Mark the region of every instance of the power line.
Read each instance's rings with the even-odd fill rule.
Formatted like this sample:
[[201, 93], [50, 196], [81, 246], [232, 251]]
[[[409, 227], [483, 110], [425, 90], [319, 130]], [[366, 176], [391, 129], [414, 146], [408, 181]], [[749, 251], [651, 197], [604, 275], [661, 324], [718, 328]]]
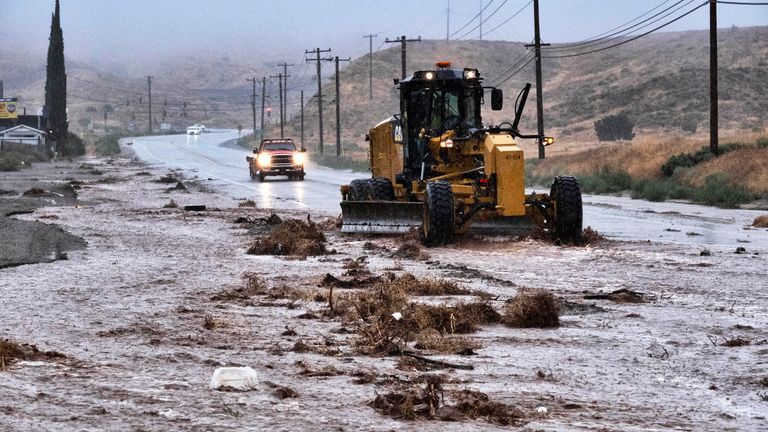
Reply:
[[[688, 0], [686, 4], [680, 5], [686, 0], [681, 0], [665, 9], [644, 20], [624, 29], [615, 32], [602, 37], [587, 40], [571, 44], [558, 45], [549, 49], [549, 51], [570, 51], [608, 43], [612, 40], [618, 39], [619, 37], [633, 33], [635, 31], [643, 29], [676, 13], [697, 0]], [[636, 30], [630, 31], [632, 29]]]
[[520, 72], [533, 61], [535, 60], [535, 56], [532, 55], [523, 65], [514, 72], [509, 75], [508, 77], [494, 85], [494, 87], [496, 87], [500, 86], [517, 74]]
[[484, 7], [474, 16], [461, 27], [452, 33], [451, 33], [449, 37], [453, 37], [454, 36], [460, 32], [469, 25], [476, 19], [479, 17], [481, 17], [482, 13], [486, 9], [492, 4], [494, 0], [492, 0]]
[[679, 20], [689, 15], [704, 6], [709, 4], [709, 0], [707, 0], [689, 11], [665, 23], [646, 32], [612, 45], [580, 53], [560, 55], [542, 56], [542, 58], [565, 58], [586, 55], [606, 50], [620, 46], [646, 36]]
[[474, 27], [456, 39], [462, 39], [476, 30], [482, 25], [482, 22], [484, 22], [488, 20], [494, 16], [509, 0], [504, 0], [488, 17], [484, 19]]
[[526, 4], [519, 9], [511, 16], [495, 27], [489, 31], [484, 34], [486, 35], [493, 32], [499, 28], [506, 24], [529, 6], [532, 4], [533, 0], [529, 0]]
[[[621, 29], [631, 24], [637, 20], [642, 18], [670, 1], [671, 0], [666, 0], [653, 8], [627, 22], [596, 35], [584, 40], [568, 44], [556, 46], [551, 48], [553, 50], [560, 49], [561, 47], [572, 46], [577, 46], [587, 44], [599, 40], [604, 39], [603, 36], [609, 37], [612, 36], [610, 33]], [[684, 1], [682, 0], [666, 9], [665, 11]], [[649, 20], [653, 18], [659, 14], [657, 14], [647, 19]], [[629, 28], [622, 30], [623, 31], [629, 30]], [[646, 21], [635, 24], [638, 25]], [[663, 13], [664, 11], [659, 12]]]
[[[529, 60], [534, 57], [534, 53], [529, 51], [513, 63], [508, 66], [500, 73], [495, 77], [488, 82], [493, 83], [500, 78], [505, 75], [511, 70], [517, 67], [521, 64], [527, 60]], [[494, 86], [498, 86], [500, 84], [494, 84]]]

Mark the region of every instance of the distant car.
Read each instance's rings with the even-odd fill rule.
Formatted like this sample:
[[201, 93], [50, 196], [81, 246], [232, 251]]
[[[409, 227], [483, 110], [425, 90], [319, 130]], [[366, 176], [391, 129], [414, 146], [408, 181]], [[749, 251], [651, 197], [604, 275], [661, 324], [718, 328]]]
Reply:
[[262, 141], [258, 149], [253, 149], [253, 152], [257, 157], [247, 156], [246, 159], [249, 163], [250, 179], [257, 179], [264, 182], [266, 176], [283, 175], [287, 175], [290, 180], [296, 180], [303, 181], [305, 176], [304, 166], [306, 159], [306, 149], [297, 149], [294, 142], [289, 138], [281, 139], [266, 139]]
[[193, 127], [196, 127], [200, 129], [201, 133], [204, 132], [208, 131], [207, 130], [206, 126], [202, 124], [194, 124]]
[[187, 135], [199, 135], [202, 133], [203, 129], [202, 129], [196, 125], [195, 125], [188, 127], [186, 131], [187, 131]]

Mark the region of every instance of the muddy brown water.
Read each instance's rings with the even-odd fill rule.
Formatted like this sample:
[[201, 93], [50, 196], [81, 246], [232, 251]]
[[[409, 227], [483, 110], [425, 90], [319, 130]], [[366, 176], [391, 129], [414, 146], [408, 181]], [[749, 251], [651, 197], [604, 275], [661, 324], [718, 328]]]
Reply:
[[[269, 217], [270, 210], [237, 207], [238, 201], [225, 195], [194, 190], [166, 192], [166, 185], [154, 183], [168, 168], [93, 161], [105, 174], [123, 177], [125, 181], [93, 185], [80, 191], [80, 198], [99, 205], [49, 207], [13, 218], [34, 222], [44, 215], [57, 215], [56, 223], [88, 243], [87, 249], [70, 252], [68, 260], [0, 269], [0, 335], [67, 355], [63, 359], [20, 361], [0, 372], [0, 430], [449, 430], [495, 430], [499, 427], [481, 419], [456, 423], [399, 421], [379, 414], [367, 403], [405, 383], [418, 381], [424, 372], [397, 370], [397, 358], [358, 356], [350, 344], [354, 335], [340, 333], [340, 321], [322, 317], [327, 304], [313, 301], [274, 301], [258, 297], [251, 303], [210, 299], [221, 292], [241, 287], [243, 272], [259, 272], [271, 288], [283, 284], [308, 292], [317, 288], [327, 273], [341, 277], [349, 260], [365, 255], [368, 268], [374, 276], [389, 271], [448, 278], [470, 288], [491, 293], [497, 311], [523, 287], [549, 289], [562, 300], [561, 327], [554, 329], [517, 329], [491, 324], [468, 336], [482, 345], [474, 356], [432, 355], [435, 359], [474, 365], [474, 370], [441, 370], [447, 390], [478, 390], [497, 401], [516, 407], [524, 414], [525, 430], [760, 430], [765, 424], [768, 404], [759, 397], [768, 369], [767, 254], [733, 254], [728, 244], [712, 246], [704, 243], [617, 241], [591, 247], [561, 247], [535, 240], [486, 239], [429, 250], [428, 262], [391, 257], [402, 243], [398, 237], [349, 236], [328, 231], [329, 247], [338, 254], [304, 259], [246, 255], [254, 236], [234, 220], [245, 216]], [[207, 389], [216, 366], [253, 366], [264, 384], [252, 392], [220, 392]], [[652, 302], [630, 303], [583, 299], [585, 294], [608, 293], [621, 289], [643, 293]], [[336, 356], [294, 351], [296, 343], [323, 347], [331, 340]], [[299, 397], [280, 399], [265, 381], [293, 390]], [[206, 212], [186, 212], [179, 208], [163, 208], [172, 199], [180, 206], [206, 204]], [[719, 342], [736, 337], [749, 339], [751, 344], [730, 348]], [[307, 214], [281, 210], [281, 216], [304, 218]], [[710, 257], [698, 254], [703, 246], [712, 250]], [[756, 240], [744, 246], [762, 252]], [[318, 319], [298, 319], [309, 311]], [[206, 315], [217, 324], [206, 329]], [[315, 214], [316, 222], [333, 215]]]

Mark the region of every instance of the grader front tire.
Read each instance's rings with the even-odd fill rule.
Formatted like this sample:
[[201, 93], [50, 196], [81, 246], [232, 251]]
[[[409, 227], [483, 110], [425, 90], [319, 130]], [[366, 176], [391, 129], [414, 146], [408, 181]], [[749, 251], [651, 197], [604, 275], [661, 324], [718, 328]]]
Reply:
[[554, 179], [551, 189], [550, 195], [554, 203], [554, 217], [552, 233], [552, 237], [554, 241], [578, 243], [581, 239], [583, 216], [582, 198], [578, 181], [575, 177], [569, 176], [559, 176]]
[[426, 188], [423, 209], [423, 218], [421, 236], [422, 242], [427, 246], [438, 246], [448, 244], [452, 239], [454, 223], [453, 194], [449, 181], [442, 181], [429, 182]]

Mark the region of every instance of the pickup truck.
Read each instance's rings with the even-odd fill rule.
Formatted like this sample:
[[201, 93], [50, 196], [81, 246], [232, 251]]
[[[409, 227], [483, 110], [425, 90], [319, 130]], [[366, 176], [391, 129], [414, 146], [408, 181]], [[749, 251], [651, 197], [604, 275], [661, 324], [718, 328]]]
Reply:
[[283, 138], [279, 139], [266, 139], [262, 141], [259, 147], [253, 149], [254, 156], [245, 156], [249, 164], [250, 177], [252, 180], [257, 179], [264, 182], [266, 176], [285, 175], [291, 180], [296, 180], [303, 181], [305, 176], [304, 165], [306, 158], [306, 149], [302, 148], [298, 149], [293, 141], [289, 138]]

